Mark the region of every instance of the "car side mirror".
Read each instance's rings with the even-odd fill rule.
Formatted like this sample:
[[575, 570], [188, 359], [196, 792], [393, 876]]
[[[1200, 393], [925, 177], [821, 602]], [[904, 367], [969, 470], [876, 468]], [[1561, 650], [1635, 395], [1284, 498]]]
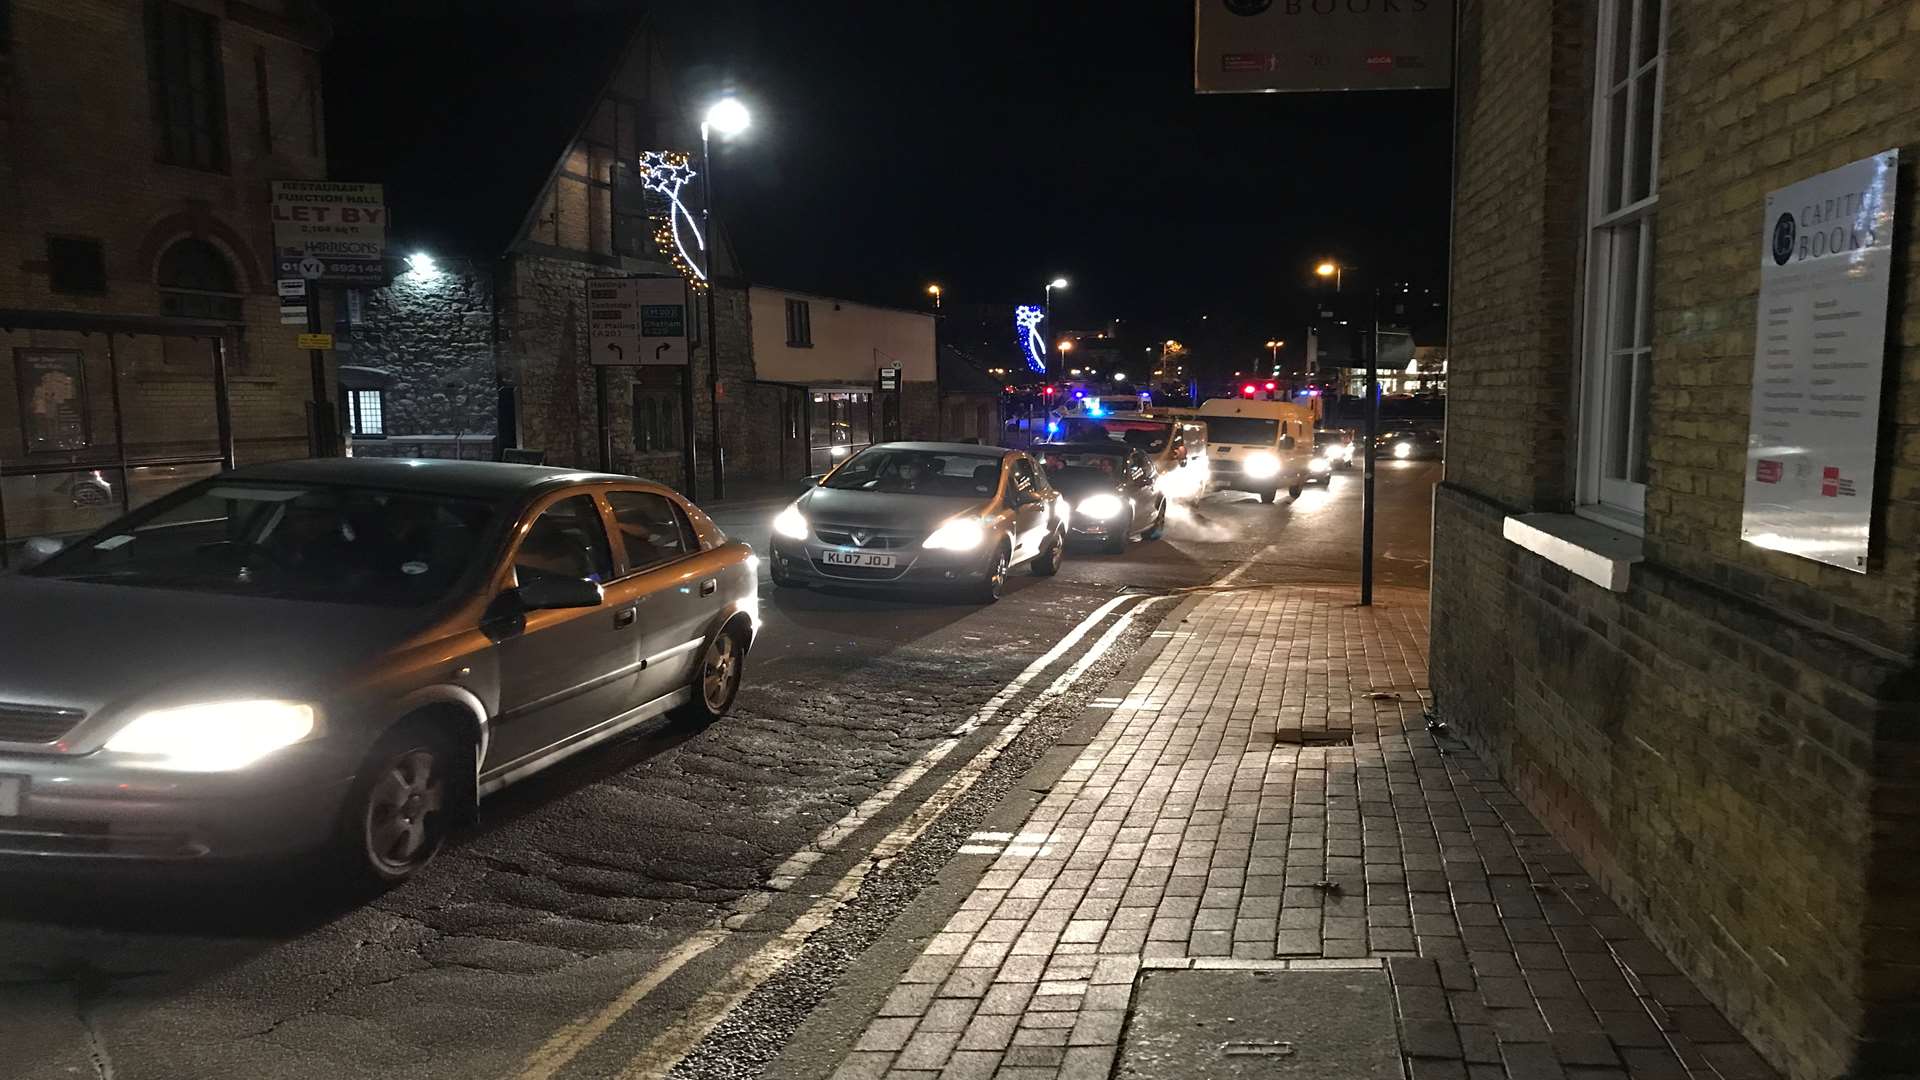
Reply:
[[44, 563], [63, 550], [65, 545], [61, 541], [48, 537], [33, 537], [24, 542], [17, 557], [17, 567], [21, 569], [30, 568]]
[[598, 607], [603, 601], [603, 591], [599, 583], [583, 578], [554, 577], [538, 579], [519, 586], [514, 593], [523, 608], [530, 611], [535, 610]]

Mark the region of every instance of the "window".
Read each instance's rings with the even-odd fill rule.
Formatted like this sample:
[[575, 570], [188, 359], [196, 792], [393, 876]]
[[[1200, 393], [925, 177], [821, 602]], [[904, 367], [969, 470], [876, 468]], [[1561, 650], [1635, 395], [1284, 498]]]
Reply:
[[797, 347], [812, 347], [809, 301], [787, 299], [786, 303], [787, 345]]
[[594, 499], [586, 494], [562, 499], [548, 507], [532, 524], [515, 557], [516, 584], [523, 584], [544, 578], [582, 578], [598, 582], [611, 580], [612, 564], [605, 528]]
[[146, 0], [146, 36], [151, 112], [157, 139], [157, 161], [219, 171], [227, 168], [226, 118], [219, 24], [217, 18], [166, 0]]
[[625, 550], [629, 572], [642, 571], [685, 556], [698, 548], [684, 517], [668, 498], [655, 493], [639, 491], [612, 491], [607, 494]]
[[383, 438], [386, 434], [384, 430], [384, 391], [379, 389], [353, 389], [348, 391], [349, 429], [351, 435], [358, 438]]
[[1031, 493], [1036, 487], [1036, 471], [1030, 459], [1020, 458], [1015, 461], [1012, 470], [1012, 483], [1015, 491], [1024, 494]]
[[88, 295], [101, 295], [107, 292], [103, 245], [100, 241], [86, 238], [49, 236], [46, 241], [50, 288], [57, 293]]
[[224, 255], [209, 242], [195, 238], [182, 238], [166, 249], [159, 261], [157, 280], [161, 290], [161, 311], [168, 316], [209, 319], [237, 322], [242, 320], [241, 298], [235, 273]]
[[633, 439], [635, 452], [642, 453], [673, 451], [680, 448], [682, 429], [679, 407], [679, 393], [675, 391], [635, 387], [633, 393]]
[[1579, 455], [1579, 500], [1583, 508], [1636, 531], [1644, 510], [1651, 350], [1650, 300], [1654, 213], [1658, 198], [1659, 115], [1663, 90], [1665, 7], [1663, 0], [1601, 0], [1589, 187], [1588, 294]]

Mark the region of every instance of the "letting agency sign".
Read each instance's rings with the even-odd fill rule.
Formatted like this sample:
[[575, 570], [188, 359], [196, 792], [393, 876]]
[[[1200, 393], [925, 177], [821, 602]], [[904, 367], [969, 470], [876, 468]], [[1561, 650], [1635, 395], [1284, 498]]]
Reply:
[[1453, 0], [1196, 0], [1195, 90], [1202, 93], [1439, 89], [1450, 87], [1453, 55]]

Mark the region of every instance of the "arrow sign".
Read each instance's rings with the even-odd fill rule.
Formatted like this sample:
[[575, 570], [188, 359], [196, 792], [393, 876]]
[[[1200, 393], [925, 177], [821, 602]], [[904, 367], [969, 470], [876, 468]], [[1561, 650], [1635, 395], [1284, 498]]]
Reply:
[[606, 346], [607, 351], [613, 354], [612, 364], [624, 364], [624, 351], [621, 345], [609, 342]]
[[688, 361], [686, 280], [676, 277], [595, 278], [587, 281], [587, 308], [592, 362], [598, 365], [686, 365]]
[[654, 354], [655, 363], [662, 362], [660, 358], [672, 348], [671, 342], [662, 342], [655, 347]]

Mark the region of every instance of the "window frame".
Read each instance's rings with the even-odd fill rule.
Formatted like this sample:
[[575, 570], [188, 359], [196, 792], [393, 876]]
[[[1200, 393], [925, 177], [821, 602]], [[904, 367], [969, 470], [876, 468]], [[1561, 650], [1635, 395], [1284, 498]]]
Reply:
[[[1646, 465], [1649, 406], [1642, 407], [1652, 376], [1652, 280], [1668, 40], [1672, 0], [1600, 0], [1596, 6], [1594, 65], [1590, 97], [1586, 209], [1583, 222], [1585, 299], [1577, 384], [1578, 422], [1574, 476], [1576, 512], [1635, 535], [1644, 532], [1646, 484], [1630, 477]], [[1639, 148], [1635, 133], [1644, 93], [1652, 96], [1646, 145], [1645, 194], [1634, 197]], [[1660, 14], [1651, 56], [1634, 56], [1646, 42], [1642, 19], [1656, 5]], [[1621, 10], [1631, 16], [1626, 30], [1627, 60], [1617, 66]], [[1625, 416], [1610, 393], [1623, 370], [1627, 381]], [[1608, 459], [1616, 449], [1626, 454], [1625, 476], [1611, 474]], [[1631, 305], [1631, 325], [1622, 346], [1619, 322], [1622, 305]], [[1615, 95], [1623, 96], [1617, 122], [1613, 110]], [[1619, 206], [1609, 206], [1616, 181]]]
[[[346, 388], [349, 436], [356, 439], [379, 440], [389, 438], [384, 429], [385, 412], [384, 389], [376, 388]], [[362, 395], [373, 395], [375, 419], [379, 426], [377, 431], [363, 430], [363, 420]]]
[[[536, 503], [523, 519], [523, 524], [515, 530], [514, 541], [505, 559], [505, 588], [510, 590], [525, 584], [518, 573], [518, 559], [538, 522], [553, 509], [574, 499], [585, 498], [593, 509], [593, 520], [598, 526], [608, 569], [605, 580], [598, 582], [603, 587], [620, 576], [622, 565], [616, 558], [608, 507], [595, 489], [581, 487], [564, 489]], [[595, 609], [574, 609], [580, 611]]]
[[785, 300], [787, 340], [788, 347], [811, 348], [814, 344], [811, 334], [810, 309], [810, 301], [790, 297]]
[[[223, 51], [224, 38], [220, 17], [171, 0], [145, 0], [144, 18], [148, 92], [155, 143], [154, 160], [158, 163], [224, 174], [231, 170], [231, 149]], [[196, 73], [185, 55], [168, 55], [163, 31], [170, 18], [186, 33], [205, 36], [202, 66]], [[175, 147], [174, 133], [181, 122], [186, 123], [187, 147]], [[175, 117], [180, 94], [186, 96], [189, 106], [183, 122]], [[196, 89], [192, 80], [196, 74], [205, 80], [205, 87]], [[207, 153], [197, 153], [197, 144], [204, 136]], [[204, 113], [200, 109], [199, 95], [205, 94]], [[204, 129], [196, 122], [205, 120]]]

